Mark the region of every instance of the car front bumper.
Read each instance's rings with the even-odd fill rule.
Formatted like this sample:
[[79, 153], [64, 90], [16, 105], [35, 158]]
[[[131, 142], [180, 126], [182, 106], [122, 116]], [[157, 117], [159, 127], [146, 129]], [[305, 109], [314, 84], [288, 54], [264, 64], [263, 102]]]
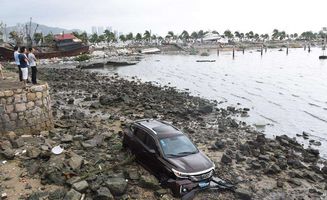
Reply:
[[183, 200], [188, 200], [193, 199], [193, 198], [198, 191], [209, 189], [214, 190], [234, 190], [235, 186], [217, 177], [210, 177], [212, 178], [208, 179], [198, 182], [193, 182], [187, 179], [180, 179], [176, 180], [170, 179], [168, 181], [168, 186], [176, 196], [181, 196]]

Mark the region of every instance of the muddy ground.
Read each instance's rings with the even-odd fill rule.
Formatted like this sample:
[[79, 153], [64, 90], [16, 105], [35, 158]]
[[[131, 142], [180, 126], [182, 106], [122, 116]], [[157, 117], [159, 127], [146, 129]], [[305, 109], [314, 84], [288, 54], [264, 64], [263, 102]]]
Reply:
[[[238, 115], [246, 115], [249, 109], [232, 107], [222, 108], [215, 102], [191, 96], [186, 92], [178, 91], [173, 88], [155, 86], [150, 83], [143, 83], [135, 78], [131, 81], [120, 78], [117, 74], [110, 76], [93, 73], [76, 69], [63, 69], [39, 68], [39, 78], [48, 82], [51, 89], [52, 105], [55, 126], [53, 130], [36, 133], [32, 136], [18, 136], [12, 132], [2, 137], [0, 143], [0, 193], [3, 199], [164, 199], [174, 199], [170, 191], [161, 187], [157, 179], [139, 165], [128, 152], [122, 148], [122, 129], [132, 120], [143, 118], [157, 118], [169, 121], [189, 135], [196, 145], [216, 163], [216, 175], [237, 184], [237, 191], [204, 191], [197, 194], [195, 199], [326, 199], [327, 168], [319, 157], [319, 151], [310, 148], [305, 150], [295, 139], [285, 136], [269, 139], [246, 124], [232, 119]], [[59, 155], [55, 155], [49, 150], [58, 144], [65, 150]]]

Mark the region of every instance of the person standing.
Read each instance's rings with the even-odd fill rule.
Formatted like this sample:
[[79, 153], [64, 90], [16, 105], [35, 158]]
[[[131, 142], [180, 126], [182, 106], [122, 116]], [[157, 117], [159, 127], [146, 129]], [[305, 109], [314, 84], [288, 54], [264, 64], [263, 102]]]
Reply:
[[0, 62], [0, 74], [3, 80], [5, 79], [3, 73], [3, 68], [4, 68], [2, 64]]
[[34, 54], [35, 49], [33, 48], [29, 48], [28, 58], [31, 69], [32, 72], [31, 77], [32, 84], [37, 84], [37, 69], [36, 67], [37, 63], [36, 65], [37, 60]]
[[19, 57], [18, 59], [19, 55], [18, 46], [15, 46], [14, 49], [14, 56], [15, 64], [17, 65], [19, 72], [18, 71], [19, 75], [19, 80], [22, 81], [22, 70], [21, 72]]
[[28, 59], [26, 55], [27, 51], [25, 47], [21, 47], [20, 50], [20, 54], [18, 56], [20, 63], [20, 68], [22, 72], [22, 79], [24, 83], [24, 84], [25, 89], [27, 85], [28, 73], [28, 69], [29, 63]]

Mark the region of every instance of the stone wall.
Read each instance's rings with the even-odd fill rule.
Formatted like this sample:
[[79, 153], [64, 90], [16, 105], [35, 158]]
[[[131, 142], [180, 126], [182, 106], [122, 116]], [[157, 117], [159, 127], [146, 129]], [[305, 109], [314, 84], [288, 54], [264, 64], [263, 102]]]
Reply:
[[47, 83], [40, 85], [32, 86], [25, 89], [12, 89], [0, 90], [0, 133], [3, 134], [9, 131], [14, 131], [17, 135], [28, 134], [34, 134], [44, 130], [48, 130], [53, 127], [53, 123], [50, 98], [48, 87]]

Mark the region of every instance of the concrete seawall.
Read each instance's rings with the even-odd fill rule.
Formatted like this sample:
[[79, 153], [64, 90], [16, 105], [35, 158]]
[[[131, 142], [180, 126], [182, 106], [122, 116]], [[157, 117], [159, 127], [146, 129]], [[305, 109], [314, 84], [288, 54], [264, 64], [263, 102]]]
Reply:
[[28, 134], [35, 134], [41, 131], [46, 130], [53, 128], [53, 123], [51, 107], [51, 102], [49, 92], [48, 83], [32, 86], [25, 89], [15, 87], [14, 89], [10, 89], [0, 90], [0, 134], [4, 134], [9, 131], [14, 131], [17, 135]]

